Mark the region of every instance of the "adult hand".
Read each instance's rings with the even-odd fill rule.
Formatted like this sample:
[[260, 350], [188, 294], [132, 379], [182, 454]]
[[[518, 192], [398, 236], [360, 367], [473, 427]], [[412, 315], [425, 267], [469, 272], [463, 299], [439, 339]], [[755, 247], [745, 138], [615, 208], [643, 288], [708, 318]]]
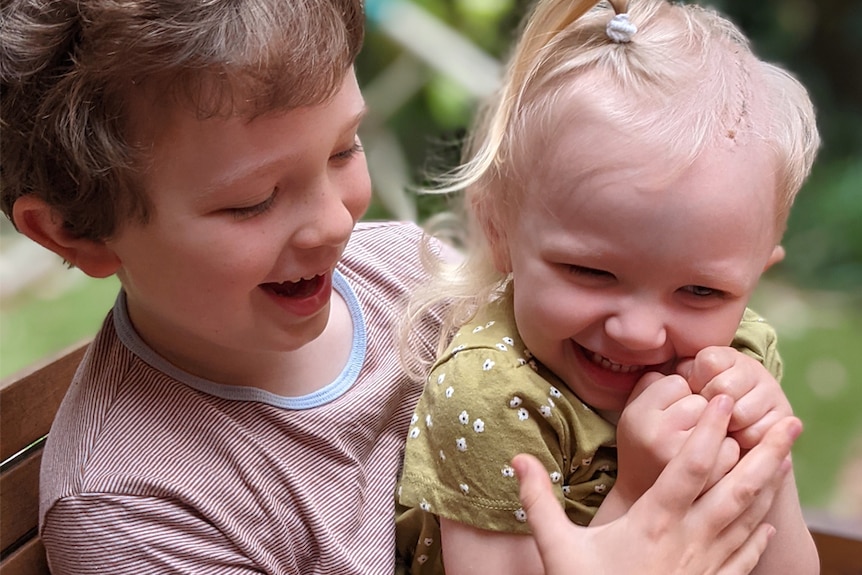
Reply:
[[732, 399], [720, 394], [711, 400], [700, 421], [678, 455], [672, 460], [653, 486], [619, 519], [598, 527], [580, 527], [570, 522], [552, 494], [548, 476], [541, 464], [529, 455], [519, 455], [512, 461], [521, 482], [521, 499], [548, 575], [566, 575], [572, 573], [622, 573], [694, 575], [734, 575], [748, 573], [756, 564], [774, 531], [771, 525], [761, 523], [784, 476], [790, 470], [789, 451], [801, 429], [801, 422], [793, 417], [784, 418], [718, 483], [700, 497], [721, 448], [733, 407]]

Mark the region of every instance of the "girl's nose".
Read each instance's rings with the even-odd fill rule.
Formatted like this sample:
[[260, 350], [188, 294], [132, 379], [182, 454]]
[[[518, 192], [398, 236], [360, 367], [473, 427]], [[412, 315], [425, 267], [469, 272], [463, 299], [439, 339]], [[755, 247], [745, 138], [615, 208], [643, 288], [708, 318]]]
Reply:
[[666, 343], [667, 335], [664, 323], [659, 313], [645, 305], [639, 305], [616, 313], [608, 317], [605, 322], [605, 331], [608, 336], [626, 348], [637, 351], [646, 351], [660, 348]]

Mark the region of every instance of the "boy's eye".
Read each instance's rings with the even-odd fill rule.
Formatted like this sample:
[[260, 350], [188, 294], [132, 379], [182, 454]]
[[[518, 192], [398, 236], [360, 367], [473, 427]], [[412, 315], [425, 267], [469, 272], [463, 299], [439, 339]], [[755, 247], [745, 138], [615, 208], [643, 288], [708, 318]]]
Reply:
[[360, 153], [363, 152], [363, 147], [360, 141], [357, 137], [354, 141], [353, 145], [349, 148], [343, 151], [337, 153], [332, 156], [331, 159], [338, 160], [347, 160]]
[[233, 208], [228, 208], [226, 211], [232, 215], [236, 219], [240, 220], [250, 218], [268, 211], [273, 205], [277, 195], [278, 189], [277, 189], [265, 200], [255, 205]]

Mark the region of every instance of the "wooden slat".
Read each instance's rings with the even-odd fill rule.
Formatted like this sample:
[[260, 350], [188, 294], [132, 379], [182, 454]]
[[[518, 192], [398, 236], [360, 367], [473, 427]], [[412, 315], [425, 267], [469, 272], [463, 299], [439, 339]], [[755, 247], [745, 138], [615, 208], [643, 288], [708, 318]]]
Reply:
[[821, 563], [821, 575], [862, 575], [862, 539], [854, 538], [848, 536], [828, 533], [812, 529], [812, 533], [819, 552]]
[[42, 450], [40, 449], [25, 458], [0, 476], [0, 549], [5, 550], [38, 525], [39, 489], [39, 468], [42, 456]]
[[34, 538], [24, 546], [8, 557], [0, 563], [0, 575], [50, 575], [44, 548], [43, 544], [39, 538]]
[[4, 461], [11, 456], [47, 434], [57, 410], [86, 349], [88, 342], [71, 347], [45, 361], [28, 373], [18, 373], [0, 381], [0, 460]]

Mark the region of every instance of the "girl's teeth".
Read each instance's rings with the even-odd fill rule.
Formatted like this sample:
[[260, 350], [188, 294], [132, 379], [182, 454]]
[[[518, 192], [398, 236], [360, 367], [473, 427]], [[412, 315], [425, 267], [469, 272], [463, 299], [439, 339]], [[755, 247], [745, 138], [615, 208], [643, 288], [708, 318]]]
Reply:
[[624, 365], [612, 362], [603, 356], [595, 352], [591, 352], [592, 354], [591, 358], [592, 362], [616, 373], [628, 373], [640, 370], [644, 366], [634, 365]]

